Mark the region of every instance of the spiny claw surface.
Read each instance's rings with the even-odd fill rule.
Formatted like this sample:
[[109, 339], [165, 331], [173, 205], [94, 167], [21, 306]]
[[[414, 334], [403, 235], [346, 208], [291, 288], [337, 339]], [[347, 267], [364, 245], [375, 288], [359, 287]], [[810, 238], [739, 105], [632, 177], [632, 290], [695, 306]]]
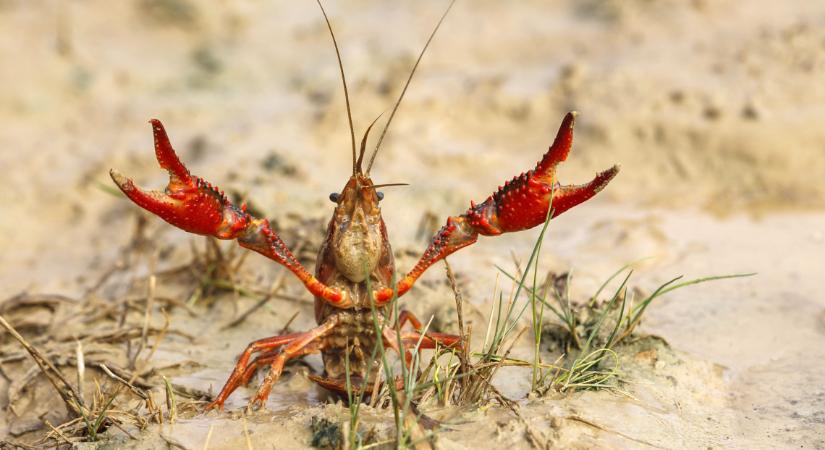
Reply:
[[461, 216], [467, 219], [474, 230], [483, 235], [495, 235], [528, 229], [544, 223], [552, 206], [553, 218], [596, 195], [619, 172], [619, 167], [615, 166], [598, 174], [591, 182], [581, 185], [560, 185], [556, 180], [556, 166], [568, 158], [572, 144], [575, 113], [567, 113], [562, 123], [553, 144], [534, 169], [520, 175], [507, 182], [481, 204], [471, 204], [471, 208]]
[[[433, 264], [460, 249], [476, 242], [479, 235], [492, 236], [533, 228], [545, 222], [552, 207], [554, 217], [593, 197], [607, 185], [619, 171], [619, 167], [615, 166], [598, 174], [594, 179], [584, 185], [560, 185], [556, 180], [556, 166], [566, 160], [570, 152], [573, 139], [573, 129], [576, 113], [572, 112], [565, 116], [553, 143], [534, 169], [520, 175], [507, 182], [481, 204], [471, 203], [470, 207], [463, 215], [449, 217], [446, 225], [439, 230], [416, 265], [396, 286], [396, 291], [399, 296], [408, 291], [420, 275]], [[376, 293], [376, 303], [384, 303], [393, 297], [393, 289], [386, 288]]]
[[143, 208], [157, 215], [169, 223], [188, 232], [204, 235], [209, 235], [224, 239], [233, 239], [248, 225], [250, 218], [244, 207], [238, 208], [230, 202], [220, 190], [198, 177], [191, 175], [177, 156], [160, 121], [152, 119], [156, 156], [160, 166], [169, 172], [169, 183], [164, 191], [145, 190], [135, 185], [132, 180], [112, 168], [110, 176], [126, 196]]
[[262, 254], [280, 263], [297, 275], [311, 293], [342, 307], [351, 307], [351, 302], [341, 290], [329, 287], [320, 282], [305, 269], [271, 227], [268, 220], [254, 217], [247, 213], [245, 205], [238, 207], [228, 200], [222, 191], [208, 182], [192, 174], [178, 158], [160, 121], [153, 118], [152, 123], [156, 157], [161, 167], [169, 172], [169, 183], [164, 191], [145, 190], [136, 186], [132, 180], [113, 169], [109, 172], [111, 177], [125, 195], [138, 205], [160, 217], [167, 222], [188, 232], [216, 237], [220, 239], [238, 239], [240, 245]]

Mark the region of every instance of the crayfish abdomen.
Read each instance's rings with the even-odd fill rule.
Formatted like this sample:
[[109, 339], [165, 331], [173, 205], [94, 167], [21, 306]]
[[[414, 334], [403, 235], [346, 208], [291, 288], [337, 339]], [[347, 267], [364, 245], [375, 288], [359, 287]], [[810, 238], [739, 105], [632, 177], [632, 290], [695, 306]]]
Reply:
[[[329, 311], [329, 315], [335, 315], [338, 324], [331, 333], [321, 338], [321, 343], [326, 381], [325, 385], [333, 384], [339, 386], [345, 386], [348, 369], [352, 384], [357, 384], [352, 380], [361, 380], [366, 385], [370, 385], [374, 380], [380, 366], [377, 358], [372, 358], [377, 340], [375, 331], [377, 324], [379, 330], [383, 329], [386, 321], [385, 308], [375, 310], [375, 319], [371, 309], [353, 309]], [[349, 357], [348, 367], [345, 358]]]

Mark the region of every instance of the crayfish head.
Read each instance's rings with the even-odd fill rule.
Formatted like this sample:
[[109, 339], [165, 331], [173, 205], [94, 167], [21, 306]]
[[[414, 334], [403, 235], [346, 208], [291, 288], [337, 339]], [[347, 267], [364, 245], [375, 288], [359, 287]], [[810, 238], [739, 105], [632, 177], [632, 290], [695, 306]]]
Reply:
[[362, 173], [356, 173], [349, 180], [340, 194], [335, 194], [331, 197], [337, 204], [329, 230], [328, 241], [334, 254], [336, 269], [352, 282], [359, 283], [365, 280], [368, 275], [374, 272], [385, 249], [387, 237], [379, 205], [380, 195], [375, 189], [372, 180]]

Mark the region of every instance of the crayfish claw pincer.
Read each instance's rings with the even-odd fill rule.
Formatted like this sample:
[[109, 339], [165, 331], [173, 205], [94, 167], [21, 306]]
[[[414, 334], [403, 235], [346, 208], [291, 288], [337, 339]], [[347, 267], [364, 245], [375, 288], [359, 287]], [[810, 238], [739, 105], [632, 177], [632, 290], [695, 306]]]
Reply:
[[141, 207], [160, 217], [167, 222], [186, 231], [198, 234], [214, 236], [223, 239], [233, 239], [249, 224], [250, 218], [243, 208], [239, 208], [232, 204], [221, 191], [206, 181], [191, 174], [175, 153], [160, 121], [152, 119], [156, 158], [160, 166], [169, 172], [169, 183], [164, 191], [145, 190], [135, 185], [133, 180], [113, 169], [110, 172], [112, 179], [126, 196]]
[[533, 169], [514, 178], [501, 187], [482, 203], [477, 205], [473, 204], [464, 216], [469, 218], [473, 226], [480, 234], [491, 236], [529, 229], [545, 222], [551, 207], [553, 218], [591, 198], [604, 188], [619, 172], [618, 164], [600, 173], [590, 182], [580, 185], [561, 185], [556, 180], [556, 167], [566, 160], [571, 151], [576, 113], [571, 111], [564, 118], [552, 145]]
[[159, 165], [169, 173], [169, 181], [164, 191], [145, 190], [137, 187], [131, 179], [112, 169], [110, 174], [114, 182], [130, 200], [174, 226], [189, 232], [228, 240], [237, 238], [240, 245], [260, 253], [283, 265], [295, 274], [313, 294], [341, 307], [349, 305], [346, 292], [325, 285], [316, 279], [294, 256], [284, 243], [270, 227], [267, 220], [253, 217], [246, 210], [245, 205], [237, 206], [230, 201], [221, 190], [207, 181], [191, 174], [176, 154], [160, 121], [153, 118], [152, 123], [156, 157]]
[[435, 234], [430, 244], [414, 268], [398, 282], [395, 289], [385, 288], [376, 293], [376, 304], [384, 304], [394, 297], [402, 295], [409, 290], [422, 273], [433, 264], [458, 250], [476, 242], [479, 235], [494, 236], [533, 228], [592, 198], [608, 184], [619, 172], [619, 165], [614, 166], [596, 175], [590, 182], [580, 185], [560, 185], [556, 179], [556, 167], [567, 159], [571, 151], [576, 113], [571, 111], [563, 119], [553, 143], [534, 168], [515, 177], [501, 186], [482, 203], [471, 202], [468, 210], [461, 215], [449, 217], [446, 225]]

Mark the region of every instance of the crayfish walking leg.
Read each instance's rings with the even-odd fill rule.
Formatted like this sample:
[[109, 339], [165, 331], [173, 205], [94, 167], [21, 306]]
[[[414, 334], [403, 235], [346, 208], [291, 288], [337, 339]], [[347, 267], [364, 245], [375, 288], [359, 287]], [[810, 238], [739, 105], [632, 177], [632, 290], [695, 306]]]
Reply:
[[[404, 360], [408, 368], [412, 365], [412, 355], [408, 350], [418, 346], [419, 350], [436, 348], [437, 346], [448, 347], [461, 348], [462, 344], [460, 336], [436, 332], [432, 332], [422, 333], [422, 325], [419, 319], [413, 314], [406, 310], [404, 310], [399, 313], [397, 329], [390, 327], [385, 327], [382, 333], [388, 347], [401, 354], [403, 345]], [[398, 339], [399, 335], [398, 331], [409, 322], [415, 330], [414, 332], [405, 331], [400, 333], [401, 341], [400, 347]]]
[[[257, 369], [267, 363], [271, 366], [270, 372], [256, 395], [250, 402], [250, 406], [256, 403], [263, 404], [268, 396], [271, 389], [271, 384], [278, 379], [287, 360], [302, 355], [319, 351], [319, 346], [316, 341], [330, 331], [337, 324], [333, 319], [307, 333], [295, 333], [267, 338], [255, 341], [249, 344], [239, 358], [235, 368], [219, 394], [214, 400], [206, 406], [205, 410], [216, 408], [221, 410], [225, 401], [238, 387], [249, 382]], [[251, 363], [249, 360], [253, 353], [265, 351], [265, 353], [258, 355]]]

